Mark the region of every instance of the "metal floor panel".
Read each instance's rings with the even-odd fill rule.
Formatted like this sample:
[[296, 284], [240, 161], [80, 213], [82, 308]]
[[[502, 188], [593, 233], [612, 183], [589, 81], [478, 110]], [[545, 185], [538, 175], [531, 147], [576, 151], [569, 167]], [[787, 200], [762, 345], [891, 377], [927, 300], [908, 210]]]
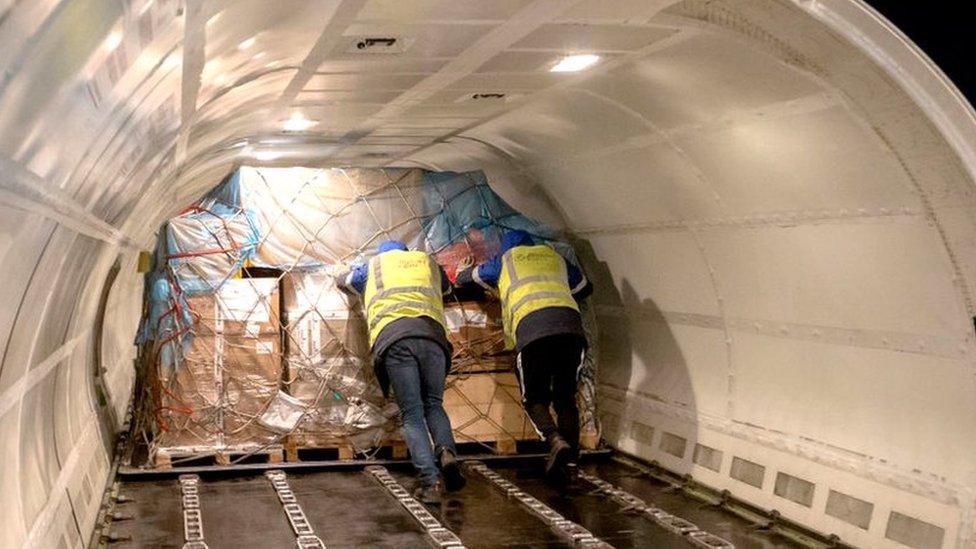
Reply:
[[295, 538], [282, 507], [272, 487], [263, 475], [252, 477], [228, 479], [215, 482], [209, 481], [205, 478], [200, 482], [200, 506], [202, 511], [205, 540], [211, 549], [241, 549], [247, 547], [275, 547], [290, 548], [295, 546]]
[[[315, 532], [328, 548], [377, 547], [428, 547], [424, 532], [407, 511], [364, 471], [295, 471], [288, 473], [288, 482]], [[198, 483], [205, 541], [211, 549], [294, 548], [296, 540], [273, 487], [264, 475], [258, 472], [229, 477], [205, 476]], [[481, 476], [469, 470], [467, 487], [459, 493], [446, 495], [441, 506], [428, 506], [428, 510], [469, 548], [542, 548], [571, 547], [553, 529]], [[622, 512], [620, 503], [595, 492], [587, 482], [580, 480], [576, 489], [564, 495], [542, 480], [540, 461], [534, 460], [514, 465], [494, 465], [490, 468], [557, 512], [618, 548], [691, 547], [686, 538], [668, 531], [644, 515]], [[756, 530], [751, 524], [720, 509], [706, 505], [622, 462], [601, 461], [584, 465], [584, 470], [674, 515], [695, 523], [700, 528], [730, 541], [739, 549], [776, 549], [795, 546], [775, 534]], [[112, 525], [112, 534], [132, 539], [108, 545], [112, 548], [181, 548], [184, 540], [179, 481], [172, 479], [121, 482], [120, 493], [133, 500], [118, 507], [117, 512], [133, 517]], [[415, 483], [409, 464], [390, 465], [391, 473], [409, 490]]]
[[289, 483], [317, 534], [329, 549], [360, 547], [391, 548], [418, 547], [426, 546], [425, 534], [408, 513], [376, 483], [361, 471], [349, 472], [309, 473], [289, 472]]
[[118, 506], [115, 512], [132, 517], [131, 519], [115, 521], [111, 530], [114, 535], [128, 540], [112, 543], [111, 548], [128, 549], [151, 547], [163, 549], [181, 548], [183, 544], [183, 519], [180, 486], [174, 479], [160, 480], [123, 484], [119, 493], [132, 500]]
[[[478, 475], [466, 473], [467, 484], [462, 491], [445, 495], [439, 509], [433, 505], [427, 507], [444, 526], [455, 533], [469, 549], [505, 547], [513, 549], [520, 548], [559, 548], [572, 547], [547, 526], [504, 495]], [[401, 468], [390, 471], [405, 487], [413, 487], [415, 477], [408, 469]]]
[[757, 530], [747, 522], [719, 508], [707, 505], [669, 488], [668, 484], [643, 474], [639, 470], [615, 461], [606, 461], [584, 465], [583, 469], [642, 499], [646, 502], [693, 523], [703, 530], [732, 542], [739, 549], [775, 549], [796, 547], [796, 545], [774, 533]]
[[582, 482], [572, 489], [563, 492], [548, 485], [543, 479], [540, 465], [536, 464], [515, 468], [492, 468], [498, 473], [569, 520], [578, 523], [597, 537], [619, 549], [642, 548], [675, 548], [692, 547], [684, 537], [668, 531], [641, 515], [620, 512], [620, 506], [601, 495], [593, 493], [589, 486]]

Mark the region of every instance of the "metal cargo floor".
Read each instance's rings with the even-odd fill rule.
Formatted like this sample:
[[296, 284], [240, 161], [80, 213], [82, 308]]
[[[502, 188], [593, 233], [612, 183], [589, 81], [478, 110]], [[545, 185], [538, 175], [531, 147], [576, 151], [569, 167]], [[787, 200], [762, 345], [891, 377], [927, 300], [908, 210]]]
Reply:
[[[390, 476], [385, 485], [367, 470], [334, 470], [324, 471], [290, 470], [280, 476], [286, 495], [276, 491], [271, 478], [259, 471], [246, 471], [231, 478], [204, 473], [194, 485], [202, 526], [202, 537], [209, 549], [296, 548], [296, 530], [286, 515], [284, 503], [293, 501], [302, 511], [309, 530], [328, 548], [438, 546], [420, 520], [390, 492], [398, 484], [409, 491], [414, 483], [408, 464], [388, 464]], [[543, 482], [539, 459], [509, 463], [491, 463], [485, 468], [499, 483], [471, 468], [467, 469], [468, 486], [461, 492], [447, 495], [440, 506], [425, 506], [437, 524], [434, 529], [445, 528], [469, 548], [574, 547], [567, 523], [614, 547], [695, 547], [693, 538], [670, 530], [645, 512], [631, 508], [589, 480], [580, 479], [575, 488], [562, 493]], [[601, 479], [666, 513], [694, 523], [701, 532], [723, 538], [739, 549], [793, 547], [788, 540], [714, 506], [702, 502], [628, 464], [613, 459], [602, 459], [582, 465], [588, 479]], [[114, 512], [121, 520], [111, 522], [109, 547], [123, 549], [142, 547], [183, 547], [185, 534], [182, 484], [175, 476], [145, 480], [120, 478], [119, 492], [123, 497]], [[525, 503], [534, 499], [549, 511], [538, 511]], [[506, 481], [517, 496], [505, 492]], [[576, 545], [585, 540], [581, 533]]]

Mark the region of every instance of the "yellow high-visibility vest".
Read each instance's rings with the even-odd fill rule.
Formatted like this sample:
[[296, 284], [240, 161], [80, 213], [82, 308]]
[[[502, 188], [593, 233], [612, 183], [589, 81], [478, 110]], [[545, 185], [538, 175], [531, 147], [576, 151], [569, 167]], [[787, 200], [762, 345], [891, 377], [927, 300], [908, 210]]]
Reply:
[[366, 308], [370, 345], [374, 344], [379, 334], [390, 322], [402, 318], [427, 316], [438, 322], [447, 332], [441, 289], [440, 271], [436, 263], [424, 252], [393, 250], [374, 256], [369, 263], [367, 281], [364, 297]]
[[520, 322], [529, 314], [544, 308], [557, 307], [566, 307], [579, 311], [578, 305], [573, 297], [568, 282], [567, 266], [564, 259], [557, 252], [547, 245], [535, 245], [533, 246], [516, 246], [505, 253], [501, 260], [501, 270], [498, 285], [502, 305], [503, 323], [507, 349], [513, 349], [515, 345], [515, 335]]

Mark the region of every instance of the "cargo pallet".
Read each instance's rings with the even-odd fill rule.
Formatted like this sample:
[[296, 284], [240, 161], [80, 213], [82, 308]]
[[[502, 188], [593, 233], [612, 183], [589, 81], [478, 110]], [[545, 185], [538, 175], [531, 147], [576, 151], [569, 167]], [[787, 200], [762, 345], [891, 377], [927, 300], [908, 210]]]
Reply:
[[[292, 435], [283, 442], [286, 461], [291, 462], [331, 460], [356, 460], [356, 452], [353, 444], [340, 436], [332, 440], [322, 439], [307, 439], [301, 435]], [[524, 444], [540, 444], [538, 438], [517, 439], [510, 437], [469, 437], [456, 434], [456, 444], [461, 455], [476, 454], [482, 455], [487, 447], [495, 455], [514, 455], [520, 453], [520, 447]], [[408, 459], [408, 450], [404, 441], [400, 439], [392, 439], [383, 441], [369, 453], [389, 459]]]
[[157, 469], [171, 469], [183, 466], [216, 465], [228, 465], [241, 462], [252, 463], [280, 463], [284, 461], [284, 448], [280, 445], [259, 446], [240, 445], [242, 446], [231, 446], [219, 449], [212, 447], [182, 447], [156, 448], [151, 461]]
[[[355, 446], [347, 437], [339, 436], [322, 436], [299, 434], [294, 434], [286, 437], [283, 442], [285, 457], [288, 462], [313, 461], [319, 461], [323, 459], [338, 460], [352, 460], [356, 458]], [[406, 447], [402, 440], [384, 440], [377, 446], [373, 448], [372, 453], [389, 456], [393, 459], [405, 459], [407, 455]]]

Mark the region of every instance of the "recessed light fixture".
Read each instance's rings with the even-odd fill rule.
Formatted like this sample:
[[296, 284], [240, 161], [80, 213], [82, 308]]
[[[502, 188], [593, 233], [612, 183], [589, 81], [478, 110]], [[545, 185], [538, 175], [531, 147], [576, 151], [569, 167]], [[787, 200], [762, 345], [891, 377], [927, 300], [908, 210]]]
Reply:
[[266, 56], [266, 52], [262, 52], [264, 51], [260, 52], [259, 52], [253, 56], [252, 60], [259, 60], [265, 57]]
[[106, 39], [104, 43], [104, 47], [106, 51], [111, 52], [115, 50], [121, 43], [123, 38], [123, 35], [121, 31], [113, 31]]
[[180, 59], [178, 55], [174, 52], [167, 56], [164, 60], [162, 64], [163, 70], [170, 70], [176, 67], [180, 63]]
[[254, 45], [256, 41], [256, 37], [252, 37], [245, 40], [238, 44], [237, 49], [242, 51], [250, 48]]
[[302, 113], [293, 113], [291, 117], [283, 123], [283, 130], [287, 132], [300, 132], [309, 129], [317, 124], [317, 121], [307, 119]]
[[583, 70], [595, 64], [601, 58], [597, 55], [589, 54], [581, 54], [577, 55], [571, 55], [563, 57], [559, 62], [550, 69], [551, 72], [575, 72]]
[[262, 161], [272, 161], [280, 157], [281, 153], [276, 151], [270, 150], [258, 150], [253, 153], [253, 157], [257, 160]]

